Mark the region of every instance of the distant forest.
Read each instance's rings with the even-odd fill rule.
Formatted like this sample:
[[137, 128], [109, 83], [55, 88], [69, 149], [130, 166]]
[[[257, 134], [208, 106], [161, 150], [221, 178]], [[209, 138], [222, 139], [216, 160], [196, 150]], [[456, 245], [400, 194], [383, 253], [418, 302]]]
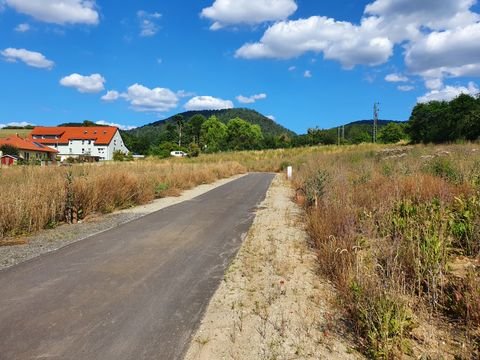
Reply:
[[[210, 111], [190, 111], [128, 131], [121, 131], [125, 144], [133, 153], [167, 158], [172, 150], [183, 150], [194, 156], [202, 152], [208, 153], [221, 151], [267, 149], [320, 145], [369, 143], [373, 141], [373, 120], [361, 120], [331, 129], [311, 128], [305, 134], [299, 135], [257, 112], [249, 109], [227, 109]], [[434, 101], [427, 103], [420, 103], [415, 106], [408, 121], [378, 120], [377, 142], [382, 143], [396, 143], [400, 141], [416, 143], [440, 143], [462, 141], [475, 141], [480, 139], [480, 95], [474, 96], [463, 94], [450, 101]], [[67, 123], [62, 126], [97, 126], [89, 120], [82, 123]]]
[[[323, 144], [355, 144], [372, 141], [372, 120], [364, 120], [351, 123], [346, 125], [340, 129], [309, 129], [306, 135], [298, 135], [257, 112], [249, 109], [229, 109], [212, 111], [190, 111], [122, 133], [125, 142], [128, 148], [135, 153], [158, 156], [167, 156], [171, 150], [183, 150], [191, 153], [204, 152], [211, 152], [235, 150], [268, 149], [308, 146]], [[378, 141], [387, 142], [396, 142], [407, 138], [405, 130], [407, 123], [381, 119], [378, 123]]]

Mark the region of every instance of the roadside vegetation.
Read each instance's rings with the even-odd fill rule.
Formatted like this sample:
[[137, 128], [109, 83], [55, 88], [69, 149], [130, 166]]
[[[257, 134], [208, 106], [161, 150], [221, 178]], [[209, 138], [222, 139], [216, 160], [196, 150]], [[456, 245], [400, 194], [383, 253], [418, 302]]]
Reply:
[[334, 284], [339, 294], [338, 306], [361, 340], [358, 344], [364, 353], [375, 359], [393, 359], [408, 355], [418, 358], [472, 359], [480, 357], [480, 149], [475, 145], [451, 145], [447, 146], [414, 146], [376, 149], [360, 147], [334, 153], [317, 153], [302, 164], [295, 180], [298, 201], [304, 205], [307, 215], [307, 227], [318, 255], [319, 272]]
[[220, 162], [208, 164], [191, 164], [178, 161], [167, 162], [143, 161], [128, 163], [109, 163], [97, 165], [74, 165], [70, 167], [43, 167], [25, 166], [0, 169], [0, 193], [2, 197], [0, 204], [0, 246], [5, 238], [28, 234], [46, 228], [54, 227], [61, 223], [77, 222], [94, 213], [107, 213], [120, 209], [147, 203], [156, 198], [179, 194], [182, 190], [245, 172], [245, 168], [235, 162]]

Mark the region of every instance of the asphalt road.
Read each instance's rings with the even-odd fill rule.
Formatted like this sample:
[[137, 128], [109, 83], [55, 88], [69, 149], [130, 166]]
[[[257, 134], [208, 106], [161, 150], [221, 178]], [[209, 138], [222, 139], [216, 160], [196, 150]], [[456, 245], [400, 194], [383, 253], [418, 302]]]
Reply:
[[223, 277], [224, 271], [237, 251], [253, 220], [256, 207], [264, 198], [272, 179], [273, 174], [250, 174], [193, 199], [162, 210], [116, 228], [0, 272], [0, 360], [46, 359], [85, 359], [92, 360], [155, 359], [166, 360], [182, 358], [212, 296]]

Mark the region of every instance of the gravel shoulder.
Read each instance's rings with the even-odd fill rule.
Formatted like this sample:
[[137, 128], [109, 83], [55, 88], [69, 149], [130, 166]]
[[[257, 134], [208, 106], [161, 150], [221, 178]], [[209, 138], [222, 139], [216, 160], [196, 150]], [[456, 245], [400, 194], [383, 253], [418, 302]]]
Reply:
[[316, 274], [316, 254], [308, 247], [308, 237], [301, 222], [302, 210], [291, 201], [293, 194], [283, 175], [277, 175], [257, 212], [255, 220], [239, 253], [225, 274], [224, 280], [213, 297], [199, 329], [193, 339], [185, 360], [239, 359], [246, 360], [271, 359], [361, 359], [350, 340], [343, 334], [338, 317], [330, 305], [335, 295], [333, 288]]
[[245, 176], [245, 174], [241, 174], [227, 179], [223, 179], [210, 184], [205, 184], [183, 192], [179, 197], [170, 197], [158, 199], [148, 204], [118, 211], [110, 214], [104, 215], [91, 216], [81, 222], [72, 225], [64, 224], [53, 229], [45, 230], [35, 234], [15, 239], [13, 241], [19, 245], [0, 246], [0, 270], [10, 267], [49, 252], [57, 250], [67, 245], [90, 237], [165, 208], [194, 198], [218, 187]]

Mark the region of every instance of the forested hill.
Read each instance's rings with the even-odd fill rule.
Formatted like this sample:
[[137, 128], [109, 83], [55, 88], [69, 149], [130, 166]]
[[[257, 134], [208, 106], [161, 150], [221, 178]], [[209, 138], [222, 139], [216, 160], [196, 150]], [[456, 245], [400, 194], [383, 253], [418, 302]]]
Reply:
[[[190, 111], [178, 114], [182, 116], [185, 122], [186, 122], [194, 116], [197, 115], [201, 115], [208, 119], [212, 116], [216, 116], [218, 120], [226, 124], [229, 121], [235, 118], [240, 118], [254, 125], [259, 125], [264, 135], [278, 136], [282, 135], [295, 136], [294, 132], [284, 127], [272, 120], [254, 110], [243, 108], [233, 108], [235, 109], [214, 110]], [[130, 131], [131, 133], [140, 134], [148, 131], [153, 127], [163, 127], [169, 124], [175, 124], [175, 116], [146, 125]]]

